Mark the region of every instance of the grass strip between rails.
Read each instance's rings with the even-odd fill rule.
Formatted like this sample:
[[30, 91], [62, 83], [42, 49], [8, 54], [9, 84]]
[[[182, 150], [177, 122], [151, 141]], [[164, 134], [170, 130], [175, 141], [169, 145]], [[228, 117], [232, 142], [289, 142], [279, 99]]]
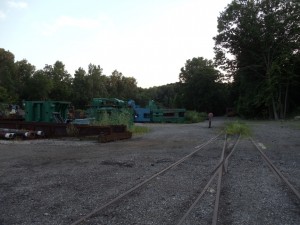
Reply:
[[246, 124], [242, 122], [238, 121], [233, 121], [235, 122], [229, 122], [225, 124], [225, 132], [230, 135], [239, 134], [244, 137], [248, 137], [251, 136], [251, 132], [252, 134], [250, 127]]

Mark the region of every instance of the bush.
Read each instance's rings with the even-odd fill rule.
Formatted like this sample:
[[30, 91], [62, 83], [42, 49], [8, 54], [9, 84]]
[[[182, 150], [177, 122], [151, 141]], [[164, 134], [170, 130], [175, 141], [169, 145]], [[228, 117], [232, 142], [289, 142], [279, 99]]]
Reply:
[[203, 122], [207, 117], [207, 113], [203, 112], [200, 113], [195, 111], [186, 111], [185, 116], [185, 121], [188, 123], [194, 123]]
[[127, 129], [134, 134], [143, 134], [149, 132], [149, 128], [145, 126], [135, 126], [133, 122], [133, 116], [132, 111], [128, 110], [121, 110], [119, 111], [112, 111], [109, 113], [105, 111], [98, 112], [98, 120], [93, 122], [93, 125], [105, 126], [112, 125], [123, 125], [127, 126]]
[[108, 113], [107, 111], [102, 111], [98, 112], [97, 119], [93, 124], [96, 125], [104, 126], [111, 125], [125, 125], [129, 130], [133, 125], [133, 115], [130, 110], [122, 110], [118, 111], [112, 111]]

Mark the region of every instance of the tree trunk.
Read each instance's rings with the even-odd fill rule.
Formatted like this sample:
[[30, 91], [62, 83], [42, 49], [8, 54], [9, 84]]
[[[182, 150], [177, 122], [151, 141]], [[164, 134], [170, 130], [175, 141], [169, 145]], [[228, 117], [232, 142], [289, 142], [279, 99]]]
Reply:
[[288, 95], [289, 85], [289, 81], [286, 86], [285, 98], [284, 103], [284, 111], [283, 116], [285, 120], [286, 117], [287, 109]]
[[269, 120], [273, 119], [273, 115], [272, 117], [273, 113], [272, 108], [269, 104], [268, 108], [269, 116]]
[[279, 88], [278, 103], [278, 108], [279, 118], [282, 119], [283, 119], [283, 110], [282, 95], [282, 88], [281, 84]]
[[272, 102], [273, 112], [274, 118], [277, 122], [278, 118], [278, 114], [276, 109], [276, 105], [273, 95], [272, 97]]

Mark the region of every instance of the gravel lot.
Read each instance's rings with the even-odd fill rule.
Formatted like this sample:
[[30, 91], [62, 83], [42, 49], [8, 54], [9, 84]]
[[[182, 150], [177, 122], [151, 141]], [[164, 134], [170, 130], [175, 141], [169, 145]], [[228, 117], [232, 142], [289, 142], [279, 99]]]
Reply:
[[[93, 140], [63, 139], [56, 140], [0, 141], [0, 225], [25, 224], [39, 224], [43, 225], [70, 224], [155, 174], [195, 150], [195, 146], [205, 142], [220, 132], [228, 118], [214, 118], [212, 128], [208, 129], [208, 121], [196, 124], [140, 124], [150, 127], [150, 132], [144, 135], [138, 135], [129, 140], [107, 143], [99, 143]], [[204, 148], [183, 163], [175, 167], [137, 190], [129, 196], [102, 210], [81, 224], [139, 224], [176, 225], [206, 183], [211, 171], [219, 161], [224, 139], [222, 135], [217, 141]], [[242, 139], [239, 144], [229, 163], [228, 172], [223, 178], [218, 224], [296, 225], [300, 223], [300, 202], [270, 170], [248, 139]], [[257, 141], [274, 163], [293, 185], [300, 192], [300, 122], [247, 121], [253, 132], [253, 138]], [[211, 224], [216, 185], [215, 181], [185, 223], [193, 225], [200, 224]]]

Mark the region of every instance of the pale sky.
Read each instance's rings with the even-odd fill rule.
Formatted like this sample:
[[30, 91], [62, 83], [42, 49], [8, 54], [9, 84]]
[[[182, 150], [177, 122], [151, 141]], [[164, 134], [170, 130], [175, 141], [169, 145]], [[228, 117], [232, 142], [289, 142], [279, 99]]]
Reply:
[[0, 0], [0, 47], [13, 53], [16, 61], [26, 59], [38, 69], [43, 69], [46, 64], [52, 65], [58, 60], [64, 63], [67, 71], [73, 76], [75, 71], [80, 67], [87, 70], [90, 63], [103, 67], [103, 73], [108, 76], [116, 69], [126, 77], [134, 77], [139, 87], [145, 88], [179, 82], [180, 67], [184, 67], [186, 60], [196, 57], [203, 57], [207, 59], [213, 59], [214, 55], [213, 48], [215, 43], [212, 39], [217, 33], [217, 17], [232, 0]]

